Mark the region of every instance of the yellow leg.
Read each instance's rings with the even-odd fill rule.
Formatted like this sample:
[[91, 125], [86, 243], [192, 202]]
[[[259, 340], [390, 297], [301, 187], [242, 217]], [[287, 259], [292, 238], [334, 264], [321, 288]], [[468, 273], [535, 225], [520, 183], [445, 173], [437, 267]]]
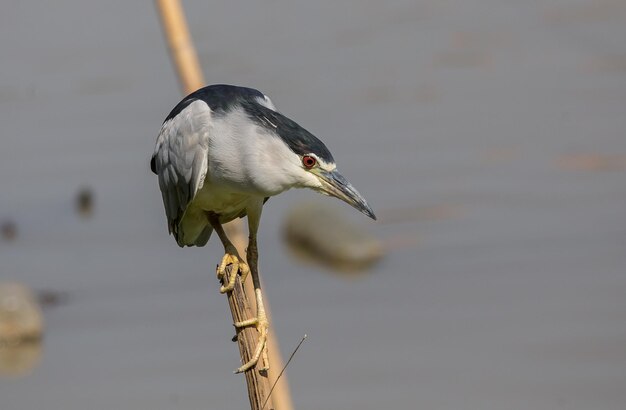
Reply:
[[265, 310], [263, 302], [261, 290], [258, 287], [255, 292], [257, 307], [257, 317], [243, 321], [234, 323], [235, 327], [240, 328], [254, 326], [259, 333], [257, 344], [252, 358], [246, 363], [237, 369], [234, 373], [242, 373], [256, 366], [261, 357], [263, 361], [263, 367], [259, 370], [266, 371], [269, 369], [269, 362], [267, 350], [267, 339], [269, 326], [269, 322]]
[[207, 213], [207, 217], [211, 225], [220, 238], [225, 250], [225, 254], [220, 264], [217, 268], [217, 277], [221, 282], [225, 274], [225, 271], [228, 265], [232, 263], [232, 271], [234, 274], [230, 276], [229, 282], [220, 288], [220, 293], [226, 293], [233, 290], [237, 274], [241, 274], [241, 282], [244, 282], [250, 270], [249, 266], [240, 258], [236, 248], [228, 238], [221, 224], [220, 224], [218, 215], [211, 213]]
[[226, 267], [231, 263], [234, 274], [230, 276], [229, 282], [221, 287], [220, 292], [225, 293], [234, 290], [237, 270], [241, 275], [241, 281], [243, 285], [248, 273], [251, 273], [254, 287], [257, 309], [257, 314], [255, 318], [233, 323], [236, 328], [250, 327], [254, 326], [259, 333], [257, 344], [250, 360], [237, 369], [234, 373], [241, 373], [256, 367], [260, 359], [264, 360], [261, 371], [269, 369], [269, 362], [267, 350], [267, 342], [269, 323], [263, 302], [258, 267], [258, 254], [256, 237], [264, 198], [259, 198], [251, 201], [246, 208], [250, 233], [247, 254], [248, 264], [242, 261], [235, 248], [226, 235], [219, 221], [218, 215], [211, 213], [207, 214], [208, 220], [220, 238], [225, 249], [225, 255], [217, 269], [217, 276], [221, 281], [224, 277]]

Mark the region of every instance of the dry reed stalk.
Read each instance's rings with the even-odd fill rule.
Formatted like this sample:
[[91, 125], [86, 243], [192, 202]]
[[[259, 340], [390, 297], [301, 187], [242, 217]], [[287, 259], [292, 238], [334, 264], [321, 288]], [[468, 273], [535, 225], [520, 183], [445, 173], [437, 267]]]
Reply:
[[164, 32], [179, 80], [184, 93], [186, 95], [204, 86], [204, 81], [203, 76], [196, 52], [191, 39], [182, 7], [179, 0], [156, 0], [156, 4], [160, 15]]
[[[256, 367], [244, 373], [248, 389], [248, 394], [252, 410], [262, 410], [264, 403], [268, 398], [271, 386], [266, 375], [261, 374]], [[238, 277], [235, 282], [235, 287], [232, 292], [227, 294], [228, 301], [232, 316], [233, 322], [243, 321], [253, 317], [253, 312], [248, 298]], [[257, 331], [254, 327], [237, 328], [237, 337], [242, 363], [248, 362], [253, 356], [258, 338]], [[232, 271], [229, 267], [223, 278], [223, 284], [227, 283], [231, 275], [237, 273]], [[269, 409], [274, 409], [271, 398], [265, 406]]]

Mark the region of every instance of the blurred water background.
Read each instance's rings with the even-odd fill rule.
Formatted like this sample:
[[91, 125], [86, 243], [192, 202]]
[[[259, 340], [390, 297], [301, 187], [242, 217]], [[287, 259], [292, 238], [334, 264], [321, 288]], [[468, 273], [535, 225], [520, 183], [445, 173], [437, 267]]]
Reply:
[[[267, 93], [281, 110], [328, 143], [343, 172], [382, 216], [377, 224], [354, 212], [353, 218], [390, 245], [388, 257], [367, 275], [342, 277], [289, 256], [280, 237], [284, 217], [294, 204], [324, 199], [311, 192], [291, 192], [267, 202], [260, 232], [261, 269], [283, 353], [288, 354], [305, 332], [310, 335], [287, 372], [297, 409], [624, 409], [626, 399], [626, 3], [619, 0], [565, 0], [531, 1], [449, 0], [213, 2], [190, 0], [183, 2], [208, 83], [251, 85]], [[152, 2], [58, 0], [50, 3], [9, 0], [0, 5], [0, 220], [14, 220], [18, 230], [14, 241], [0, 241], [0, 280], [18, 280], [36, 289], [66, 293], [67, 303], [45, 311], [46, 334], [40, 359], [28, 376], [0, 378], [0, 407], [4, 410], [61, 409], [246, 409], [243, 377], [230, 374], [239, 361], [228, 310], [213, 273], [223, 251], [215, 239], [203, 249], [179, 249], [167, 231], [157, 182], [148, 165], [160, 123], [181, 96]], [[91, 219], [75, 215], [74, 197], [84, 185], [93, 189], [95, 207]]]

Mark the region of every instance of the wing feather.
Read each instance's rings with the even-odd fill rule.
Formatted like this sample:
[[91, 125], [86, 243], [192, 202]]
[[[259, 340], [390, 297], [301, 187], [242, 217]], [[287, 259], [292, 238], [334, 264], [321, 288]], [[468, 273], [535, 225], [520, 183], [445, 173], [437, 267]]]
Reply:
[[183, 109], [178, 115], [165, 121], [158, 135], [154, 154], [151, 161], [152, 170], [158, 175], [159, 184], [167, 217], [169, 232], [174, 234], [178, 241], [178, 226], [183, 217], [188, 206], [202, 186], [206, 177], [208, 156], [209, 138], [211, 130], [211, 110], [205, 102], [196, 100]]

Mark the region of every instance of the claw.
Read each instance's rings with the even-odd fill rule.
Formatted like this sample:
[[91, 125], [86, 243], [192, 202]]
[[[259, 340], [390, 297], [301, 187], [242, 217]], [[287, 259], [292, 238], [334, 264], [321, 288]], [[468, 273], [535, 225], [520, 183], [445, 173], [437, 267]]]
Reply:
[[[227, 266], [232, 264], [232, 270], [237, 273], [238, 272], [241, 276], [241, 282], [244, 282], [250, 270], [248, 266], [244, 261], [240, 260], [238, 256], [230, 253], [226, 253], [217, 269], [216, 273], [219, 280], [223, 280]], [[234, 288], [237, 275], [238, 274], [230, 275], [229, 282], [225, 285], [221, 286], [220, 293], [224, 293], [231, 292]]]

